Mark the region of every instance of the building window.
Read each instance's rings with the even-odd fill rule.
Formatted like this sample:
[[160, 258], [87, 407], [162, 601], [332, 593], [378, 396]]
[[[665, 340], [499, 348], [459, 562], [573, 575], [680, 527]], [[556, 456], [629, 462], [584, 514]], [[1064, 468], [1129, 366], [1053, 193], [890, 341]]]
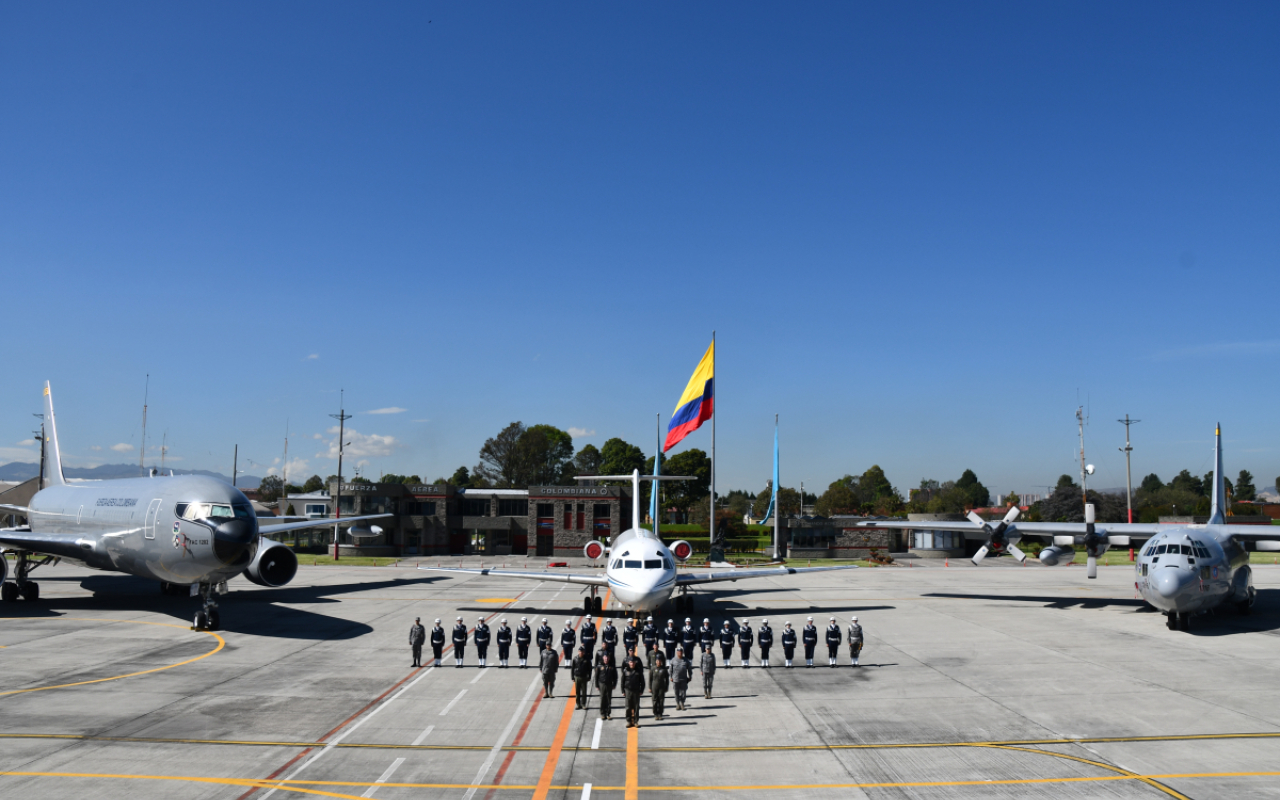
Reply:
[[585, 526], [585, 517], [584, 504], [579, 502], [576, 506], [576, 530], [584, 530]]
[[594, 504], [593, 511], [593, 527], [595, 534], [600, 537], [605, 537], [609, 536], [611, 529], [610, 506], [607, 504]]
[[549, 503], [539, 503], [536, 507], [538, 520], [545, 518], [554, 517], [554, 505]]
[[436, 512], [435, 509], [435, 501], [405, 501], [405, 512], [411, 515], [430, 516], [434, 516]]
[[320, 503], [318, 504], [305, 504], [305, 516], [312, 519], [319, 518], [324, 518], [328, 516], [328, 509], [327, 504]]
[[528, 499], [499, 499], [498, 504], [498, 516], [517, 516], [528, 517]]
[[950, 532], [914, 531], [913, 545], [914, 549], [959, 549], [964, 547], [964, 537], [962, 533]]
[[572, 528], [572, 503], [564, 503], [564, 513], [563, 526], [566, 531]]
[[489, 516], [490, 501], [486, 499], [464, 499], [460, 502], [461, 510], [463, 516]]

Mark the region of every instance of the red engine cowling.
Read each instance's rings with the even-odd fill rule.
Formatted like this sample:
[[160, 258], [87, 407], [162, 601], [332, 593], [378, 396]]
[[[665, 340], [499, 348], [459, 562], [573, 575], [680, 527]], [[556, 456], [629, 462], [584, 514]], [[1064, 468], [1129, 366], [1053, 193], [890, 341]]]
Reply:
[[669, 549], [672, 554], [678, 561], [683, 562], [687, 560], [693, 553], [693, 547], [688, 541], [680, 540], [671, 544]]
[[583, 552], [585, 557], [592, 560], [596, 560], [602, 557], [605, 552], [605, 546], [600, 542], [594, 540], [585, 544]]

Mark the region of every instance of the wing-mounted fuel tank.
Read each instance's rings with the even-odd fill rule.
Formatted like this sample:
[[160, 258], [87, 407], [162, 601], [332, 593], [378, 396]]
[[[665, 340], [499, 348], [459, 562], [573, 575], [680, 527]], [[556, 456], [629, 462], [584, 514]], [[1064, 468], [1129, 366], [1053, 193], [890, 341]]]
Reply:
[[678, 540], [670, 545], [669, 549], [673, 556], [680, 562], [686, 561], [693, 553], [693, 547], [689, 542], [682, 540]]
[[602, 557], [606, 551], [605, 545], [597, 540], [592, 540], [585, 545], [583, 552], [585, 557], [594, 561]]
[[278, 587], [288, 584], [295, 577], [299, 562], [292, 550], [282, 543], [263, 538], [256, 555], [244, 572], [244, 576], [253, 583], [268, 587]]
[[1071, 564], [1075, 558], [1076, 552], [1073, 547], [1055, 544], [1041, 550], [1039, 557], [1042, 564], [1049, 567], [1056, 566], [1065, 566]]

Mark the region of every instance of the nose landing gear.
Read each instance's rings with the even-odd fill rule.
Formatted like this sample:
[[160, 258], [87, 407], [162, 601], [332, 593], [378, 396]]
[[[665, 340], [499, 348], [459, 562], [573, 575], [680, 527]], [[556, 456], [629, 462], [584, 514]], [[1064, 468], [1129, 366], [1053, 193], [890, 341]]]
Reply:
[[597, 616], [601, 616], [603, 609], [603, 598], [598, 595], [598, 587], [590, 586], [590, 592], [583, 600], [583, 604], [584, 614], [593, 614]]
[[226, 592], [226, 584], [223, 582], [218, 584], [204, 583], [199, 584], [199, 592], [202, 603], [202, 609], [196, 613], [193, 623], [192, 630], [220, 630], [220, 615], [217, 602], [213, 598], [215, 593], [222, 594]]
[[1189, 631], [1191, 624], [1191, 614], [1186, 612], [1169, 612], [1167, 615], [1167, 629], [1172, 630]]

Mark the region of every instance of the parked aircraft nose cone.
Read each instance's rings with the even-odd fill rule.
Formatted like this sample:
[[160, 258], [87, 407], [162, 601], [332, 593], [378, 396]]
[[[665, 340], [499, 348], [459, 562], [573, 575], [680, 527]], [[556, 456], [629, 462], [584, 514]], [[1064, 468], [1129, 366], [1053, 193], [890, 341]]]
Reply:
[[1158, 570], [1151, 580], [1151, 584], [1157, 593], [1163, 598], [1172, 600], [1182, 593], [1194, 580], [1195, 576], [1192, 571], [1178, 568], [1165, 568]]
[[252, 550], [257, 538], [257, 527], [256, 520], [237, 519], [224, 521], [215, 528], [213, 546], [215, 555], [223, 564], [233, 565], [242, 561], [247, 565], [252, 557]]

